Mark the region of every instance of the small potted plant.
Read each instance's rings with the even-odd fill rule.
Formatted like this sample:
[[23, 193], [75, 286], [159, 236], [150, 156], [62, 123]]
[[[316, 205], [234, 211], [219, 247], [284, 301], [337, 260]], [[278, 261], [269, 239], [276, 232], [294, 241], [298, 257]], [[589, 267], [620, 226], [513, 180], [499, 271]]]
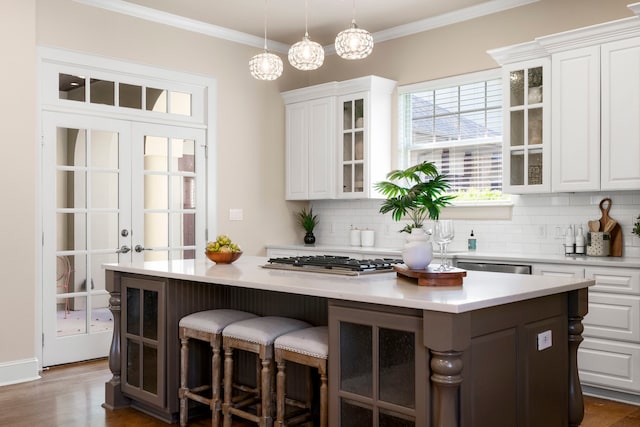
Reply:
[[308, 212], [305, 207], [302, 210], [298, 212], [297, 217], [299, 225], [304, 229], [306, 233], [304, 237], [304, 243], [310, 245], [315, 243], [315, 237], [313, 233], [314, 228], [319, 222], [317, 215], [313, 215], [313, 208], [310, 208]]
[[388, 181], [376, 183], [376, 189], [388, 198], [380, 206], [380, 213], [391, 213], [393, 219], [398, 222], [406, 216], [412, 221], [399, 231], [410, 233], [402, 251], [402, 258], [405, 264], [412, 270], [422, 270], [427, 268], [433, 257], [433, 250], [427, 234], [423, 229], [424, 221], [428, 218], [435, 220], [439, 218], [441, 208], [447, 206], [454, 197], [445, 193], [450, 187], [447, 177], [439, 173], [436, 166], [430, 162], [424, 162], [403, 170], [394, 170], [387, 174]]
[[634, 227], [631, 232], [639, 237], [640, 237], [640, 215], [638, 215], [638, 216], [635, 223], [634, 222]]

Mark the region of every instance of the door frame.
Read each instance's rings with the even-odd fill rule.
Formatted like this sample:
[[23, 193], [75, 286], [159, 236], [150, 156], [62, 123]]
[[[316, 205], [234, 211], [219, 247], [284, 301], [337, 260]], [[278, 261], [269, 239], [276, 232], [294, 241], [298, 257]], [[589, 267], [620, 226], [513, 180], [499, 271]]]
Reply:
[[[43, 326], [43, 241], [44, 237], [43, 218], [44, 214], [42, 201], [43, 191], [43, 115], [45, 111], [96, 115], [108, 118], [162, 124], [170, 124], [199, 128], [204, 130], [206, 151], [205, 162], [205, 237], [216, 234], [217, 210], [216, 199], [217, 95], [217, 81], [214, 77], [166, 68], [151, 66], [89, 54], [54, 48], [39, 46], [37, 50], [38, 79], [37, 98], [37, 119], [35, 161], [39, 166], [36, 171], [35, 236], [34, 246], [36, 266], [34, 289], [35, 321], [34, 347], [38, 371], [42, 371], [43, 343], [44, 339]], [[102, 76], [112, 76], [115, 82], [121, 79], [132, 79], [143, 84], [147, 82], [168, 82], [175, 88], [195, 94], [192, 102], [194, 110], [192, 116], [168, 117], [151, 112], [139, 111], [123, 108], [110, 108], [100, 105], [85, 104], [59, 99], [58, 82], [58, 73], [62, 71], [81, 73], [98, 73]], [[196, 253], [197, 257], [204, 256]]]

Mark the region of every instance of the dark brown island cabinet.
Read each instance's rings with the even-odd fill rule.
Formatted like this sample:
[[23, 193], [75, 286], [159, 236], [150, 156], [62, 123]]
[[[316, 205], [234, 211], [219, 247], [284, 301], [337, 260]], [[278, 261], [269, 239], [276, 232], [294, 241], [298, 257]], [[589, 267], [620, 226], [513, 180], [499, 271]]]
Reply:
[[[247, 256], [231, 266], [219, 266], [196, 260], [173, 263], [122, 264], [105, 266], [111, 309], [114, 315], [114, 334], [108, 362], [114, 376], [105, 385], [105, 407], [112, 410], [131, 406], [173, 424], [178, 419], [178, 394], [180, 346], [178, 336], [178, 319], [195, 311], [218, 308], [236, 308], [264, 315], [295, 317], [315, 325], [329, 325], [329, 425], [337, 427], [384, 426], [388, 427], [529, 426], [578, 426], [583, 419], [583, 403], [577, 368], [577, 350], [582, 338], [582, 318], [586, 315], [589, 280], [510, 275], [502, 273], [470, 272], [461, 287], [426, 289], [392, 273], [351, 278], [311, 273], [277, 272], [259, 268], [264, 259]], [[191, 363], [207, 367], [208, 349], [204, 345], [199, 351], [190, 351]], [[207, 370], [192, 373], [191, 381], [207, 378]], [[252, 361], [245, 361], [249, 372]], [[493, 298], [481, 295], [494, 292]]]

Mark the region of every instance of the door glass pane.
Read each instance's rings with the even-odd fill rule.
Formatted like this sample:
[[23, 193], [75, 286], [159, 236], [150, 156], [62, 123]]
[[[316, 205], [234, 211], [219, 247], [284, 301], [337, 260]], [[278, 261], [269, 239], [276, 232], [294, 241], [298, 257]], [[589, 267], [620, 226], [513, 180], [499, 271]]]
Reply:
[[510, 181], [512, 185], [524, 185], [524, 151], [515, 151], [511, 153], [510, 162], [511, 169], [510, 176]]
[[149, 111], [160, 112], [167, 113], [167, 92], [162, 89], [152, 88], [146, 87], [146, 110]]
[[171, 247], [195, 246], [195, 213], [174, 213], [172, 216], [172, 230], [175, 230], [172, 237], [171, 242]]
[[91, 161], [90, 165], [95, 168], [118, 169], [118, 158], [119, 154], [118, 149], [118, 133], [115, 132], [91, 130]]
[[354, 184], [353, 191], [356, 192], [363, 192], [364, 190], [364, 165], [361, 163], [354, 165]]
[[343, 137], [343, 161], [352, 161], [353, 159], [353, 154], [352, 133], [346, 133]]
[[90, 214], [91, 249], [110, 249], [115, 250], [118, 246], [119, 242], [118, 237], [118, 213], [109, 213], [98, 212]]
[[364, 132], [360, 131], [356, 132], [355, 132], [354, 136], [355, 156], [354, 155], [355, 160], [363, 160], [364, 158]]
[[528, 185], [538, 185], [543, 183], [542, 180], [543, 169], [542, 158], [542, 151], [537, 149], [529, 151], [528, 178]]
[[519, 70], [510, 72], [510, 106], [519, 106], [524, 105], [524, 91], [525, 87], [524, 78], [524, 70]]
[[542, 144], [542, 108], [536, 108], [528, 110], [528, 145], [537, 145]]
[[143, 336], [156, 341], [158, 337], [158, 307], [158, 291], [153, 291], [143, 290]]
[[158, 356], [157, 349], [147, 345], [143, 345], [143, 382], [142, 389], [153, 394], [157, 394], [159, 376], [157, 371], [158, 365]]
[[90, 102], [94, 104], [115, 105], [115, 85], [113, 81], [109, 81], [92, 78], [90, 80]]
[[127, 339], [127, 358], [126, 362], [127, 382], [130, 385], [134, 387], [140, 387], [140, 367], [141, 349], [139, 343], [130, 339]]
[[343, 165], [343, 192], [345, 193], [349, 193], [353, 191], [352, 178], [352, 166], [350, 165]]
[[56, 333], [57, 337], [84, 334], [87, 332], [86, 311], [86, 297], [80, 297], [78, 296], [74, 297], [56, 298], [57, 324]]
[[364, 112], [364, 99], [356, 99], [355, 102], [355, 127], [358, 128], [362, 128], [363, 126]]
[[379, 415], [379, 427], [414, 427], [415, 423], [413, 419], [409, 417], [405, 416], [385, 410], [381, 409]]
[[[94, 295], [91, 300], [91, 304], [92, 308], [90, 316], [90, 332], [93, 333], [109, 331], [113, 330], [113, 316], [109, 308], [109, 295], [105, 293], [102, 295]], [[94, 276], [96, 280], [98, 276]]]
[[364, 427], [373, 426], [373, 414], [372, 409], [358, 402], [350, 401], [345, 399], [341, 399], [340, 410], [340, 425], [343, 427]]
[[510, 114], [510, 146], [524, 146], [524, 111], [512, 111]]
[[168, 177], [165, 175], [145, 175], [144, 180], [144, 209], [168, 209]]
[[145, 225], [144, 223], [145, 231], [145, 240], [144, 247], [149, 248], [153, 248], [160, 247], [164, 248], [169, 246], [168, 226], [169, 228], [168, 219], [168, 213], [145, 213], [144, 217]]
[[405, 407], [415, 408], [415, 334], [410, 332], [381, 328], [379, 332], [379, 399]]
[[85, 166], [86, 164], [85, 158], [86, 152], [86, 131], [83, 129], [57, 128], [56, 151], [56, 164], [59, 166]]
[[145, 171], [155, 171], [168, 172], [168, 138], [151, 136], [145, 136], [144, 151], [145, 163], [144, 167]]
[[343, 103], [343, 130], [349, 130], [353, 128], [352, 120], [353, 105], [351, 101], [348, 101]]
[[86, 207], [86, 189], [85, 187], [86, 173], [81, 171], [70, 171], [58, 170], [56, 178], [56, 208], [77, 208], [81, 209]]
[[185, 172], [195, 172], [195, 142], [192, 140], [181, 140], [182, 150], [181, 149], [182, 154], [179, 158], [178, 163], [178, 171]]
[[137, 288], [126, 288], [127, 308], [127, 319], [126, 329], [127, 333], [134, 335], [140, 335], [140, 321], [141, 299], [141, 290]]
[[85, 94], [86, 78], [83, 76], [79, 76], [60, 73], [59, 76], [59, 99], [64, 99], [85, 102]]
[[102, 266], [103, 264], [110, 263], [118, 263], [118, 255], [115, 253], [111, 253], [103, 254], [95, 253], [91, 255], [91, 275], [93, 283], [93, 291], [106, 291], [105, 280], [105, 271]]
[[82, 250], [86, 249], [86, 236], [85, 232], [86, 222], [86, 214], [82, 213], [58, 213], [56, 216], [56, 226], [57, 230], [56, 239], [56, 250], [59, 251]]
[[137, 85], [132, 85], [123, 83], [119, 83], [119, 106], [124, 107], [138, 109], [142, 109], [142, 87]]
[[108, 172], [104, 173], [98, 172], [93, 172], [91, 175], [91, 208], [96, 209], [117, 209], [119, 204], [119, 177], [117, 172]]
[[[86, 265], [87, 255], [76, 255], [68, 257], [70, 261], [71, 265], [71, 272], [69, 284], [69, 292], [83, 292], [86, 274]], [[71, 307], [72, 310], [76, 307]]]
[[192, 115], [191, 114], [191, 94], [187, 93], [177, 92], [174, 91], [170, 92], [171, 100], [170, 109], [170, 113], [188, 116]]
[[373, 391], [373, 369], [372, 350], [373, 346], [372, 337], [372, 327], [367, 325], [362, 325], [346, 322], [340, 322], [340, 378], [341, 380], [340, 389], [346, 391], [358, 394], [364, 396], [372, 397]]

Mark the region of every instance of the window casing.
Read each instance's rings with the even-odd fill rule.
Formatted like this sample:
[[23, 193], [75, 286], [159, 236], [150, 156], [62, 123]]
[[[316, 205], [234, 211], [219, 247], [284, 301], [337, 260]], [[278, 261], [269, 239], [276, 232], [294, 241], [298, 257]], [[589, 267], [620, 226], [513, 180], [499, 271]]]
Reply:
[[502, 116], [502, 89], [499, 69], [412, 85], [399, 88], [400, 167], [405, 168], [423, 161], [430, 161], [436, 164], [440, 172], [448, 175], [451, 183], [451, 193], [458, 194], [458, 200], [493, 200], [502, 198]]

